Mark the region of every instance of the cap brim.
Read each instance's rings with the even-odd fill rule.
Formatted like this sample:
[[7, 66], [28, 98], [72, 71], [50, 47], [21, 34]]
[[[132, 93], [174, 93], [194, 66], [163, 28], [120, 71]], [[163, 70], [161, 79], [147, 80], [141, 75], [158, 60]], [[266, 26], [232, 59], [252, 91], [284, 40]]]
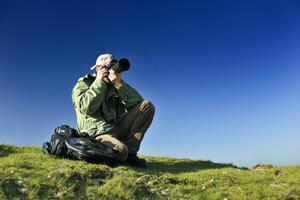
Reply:
[[90, 68], [92, 70], [94, 70], [95, 69], [97, 65], [95, 65]]

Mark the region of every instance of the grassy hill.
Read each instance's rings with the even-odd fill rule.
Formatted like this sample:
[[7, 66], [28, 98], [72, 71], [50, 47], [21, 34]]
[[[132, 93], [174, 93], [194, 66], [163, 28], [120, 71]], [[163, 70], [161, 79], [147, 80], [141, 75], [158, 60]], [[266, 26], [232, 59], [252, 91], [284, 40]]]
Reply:
[[221, 164], [208, 161], [184, 159], [178, 159], [163, 157], [145, 157], [148, 162], [148, 168], [138, 168], [123, 166], [110, 167], [103, 164], [91, 164], [86, 162], [63, 159], [58, 159], [44, 155], [39, 147], [18, 147], [2, 144], [0, 147], [0, 199], [221, 199], [225, 200], [234, 199], [284, 199], [289, 200], [300, 199], [300, 166], [276, 167], [269, 165], [258, 165], [254, 169], [238, 168], [230, 164]]

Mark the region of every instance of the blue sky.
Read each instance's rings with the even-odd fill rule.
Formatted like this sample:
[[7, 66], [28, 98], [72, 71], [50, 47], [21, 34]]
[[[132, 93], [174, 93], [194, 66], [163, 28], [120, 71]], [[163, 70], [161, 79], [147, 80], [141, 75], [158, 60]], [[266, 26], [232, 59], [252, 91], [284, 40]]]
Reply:
[[0, 142], [18, 145], [40, 145], [49, 138], [56, 126], [66, 123], [76, 127], [76, 119], [71, 100], [71, 90], [79, 77], [91, 72], [88, 67], [93, 66], [98, 55], [104, 53], [112, 53], [117, 58], [128, 57], [133, 67], [123, 75], [125, 81], [137, 89], [145, 99], [151, 100], [156, 105], [156, 114], [154, 120], [143, 141], [140, 153], [154, 156], [159, 155], [200, 159], [209, 159], [216, 162], [232, 162], [238, 165], [250, 166], [260, 162], [281, 165], [300, 164], [300, 122], [300, 78], [300, 3], [296, 1], [82, 1], [75, 0], [61, 1], [17, 1], [0, 0]]

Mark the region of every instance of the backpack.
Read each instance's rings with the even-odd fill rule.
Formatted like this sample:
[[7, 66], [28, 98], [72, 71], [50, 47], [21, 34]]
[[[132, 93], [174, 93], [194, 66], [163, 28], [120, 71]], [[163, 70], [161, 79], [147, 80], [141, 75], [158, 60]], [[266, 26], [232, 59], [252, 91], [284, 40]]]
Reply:
[[115, 163], [116, 161], [117, 155], [112, 148], [108, 147], [102, 143], [90, 137], [86, 134], [81, 134], [75, 129], [67, 125], [62, 125], [54, 129], [54, 133], [51, 137], [50, 142], [43, 143], [42, 150], [44, 154], [51, 155], [62, 158], [67, 158], [87, 161], [88, 162], [100, 162]]

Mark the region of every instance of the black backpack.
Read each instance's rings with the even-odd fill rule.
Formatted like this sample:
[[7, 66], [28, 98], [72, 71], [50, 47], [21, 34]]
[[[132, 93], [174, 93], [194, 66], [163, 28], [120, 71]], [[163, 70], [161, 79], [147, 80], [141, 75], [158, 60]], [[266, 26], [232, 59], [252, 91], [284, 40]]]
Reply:
[[86, 134], [79, 134], [77, 130], [67, 125], [63, 125], [54, 129], [54, 133], [51, 137], [50, 142], [44, 142], [42, 150], [44, 154], [52, 155], [57, 157], [74, 159], [87, 161], [88, 162], [104, 162], [112, 164], [117, 162], [116, 157], [117, 159], [117, 154], [113, 149], [108, 147], [102, 143], [90, 137]]

